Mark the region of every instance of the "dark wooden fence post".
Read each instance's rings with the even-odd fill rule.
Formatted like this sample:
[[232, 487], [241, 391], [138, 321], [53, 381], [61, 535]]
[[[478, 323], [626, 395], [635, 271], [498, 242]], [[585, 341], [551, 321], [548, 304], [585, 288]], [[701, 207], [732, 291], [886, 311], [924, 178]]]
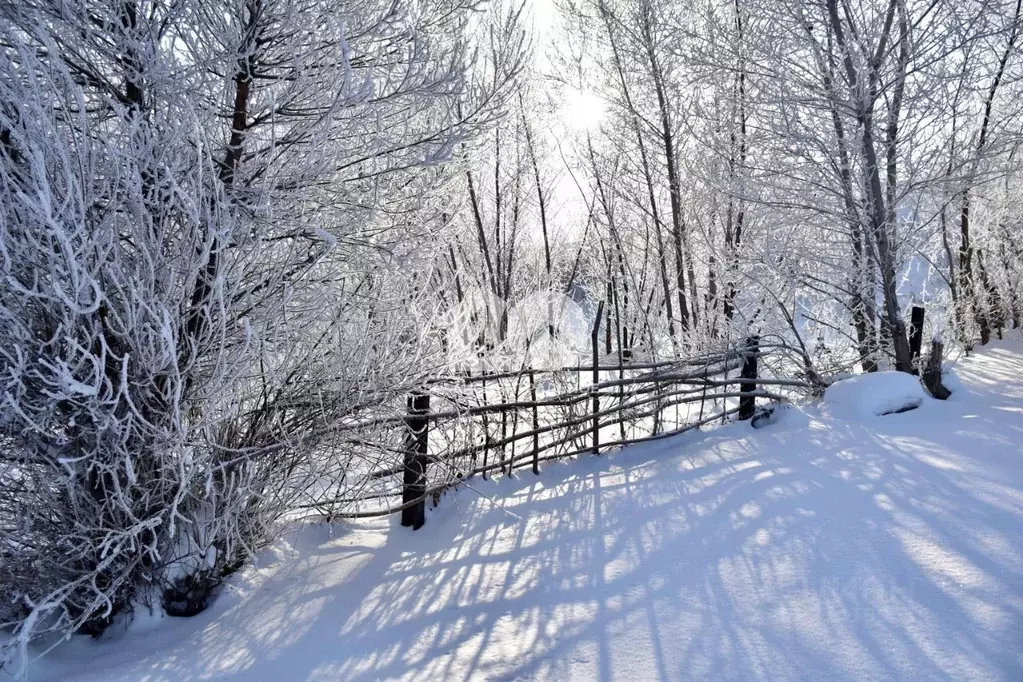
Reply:
[[539, 474], [539, 435], [537, 432], [539, 428], [539, 424], [536, 387], [534, 373], [531, 368], [529, 372], [530, 398], [532, 405], [532, 429], [534, 432], [532, 439], [533, 449], [532, 470], [534, 474]]
[[[925, 309], [920, 306], [913, 306], [911, 310], [910, 341], [910, 356], [911, 364], [916, 362], [921, 357], [922, 347], [922, 342], [925, 314]], [[919, 374], [919, 368], [914, 365], [914, 374]]]
[[[406, 431], [404, 445], [404, 468], [402, 502], [406, 504], [424, 496], [426, 489], [426, 476], [429, 421], [426, 417], [430, 408], [430, 394], [424, 391], [414, 391], [409, 395], [407, 405], [407, 415], [404, 420]], [[401, 525], [417, 530], [425, 524], [425, 499], [420, 502], [402, 510]]]
[[[508, 421], [506, 408], [501, 410], [501, 442], [500, 449], [501, 465], [500, 469], [502, 474], [512, 476], [512, 464], [507, 455], [507, 450], [506, 445]], [[499, 384], [499, 388], [502, 408], [506, 404], [506, 400], [504, 390]], [[512, 455], [514, 455], [514, 444], [512, 447]]]
[[599, 329], [603, 310], [605, 304], [602, 300], [598, 306], [597, 312], [591, 333], [592, 361], [592, 385], [591, 390], [593, 394], [592, 399], [593, 418], [592, 433], [592, 448], [593, 454], [599, 454], [599, 415], [600, 405], [597, 386], [599, 382], [599, 351], [598, 347]]
[[[743, 366], [740, 375], [742, 379], [756, 379], [758, 375], [759, 335], [752, 335], [746, 339], [746, 352]], [[751, 419], [755, 411], [755, 397], [751, 395], [740, 396], [738, 420]], [[752, 393], [756, 391], [758, 385], [753, 382], [744, 382], [739, 385], [741, 393]]]
[[[488, 456], [491, 438], [489, 431], [489, 425], [488, 412], [484, 411], [481, 415], [481, 419], [483, 427], [484, 435], [483, 455], [482, 466], [483, 470], [481, 474], [482, 478], [486, 480], [488, 476], [487, 470]], [[487, 397], [487, 372], [484, 368], [481, 372], [482, 376], [482, 405], [489, 405]]]
[[655, 405], [655, 410], [653, 416], [653, 426], [652, 435], [658, 435], [661, 431], [661, 420], [662, 416], [661, 411], [661, 402], [660, 398], [661, 388], [661, 381], [654, 381], [654, 391], [657, 398]]

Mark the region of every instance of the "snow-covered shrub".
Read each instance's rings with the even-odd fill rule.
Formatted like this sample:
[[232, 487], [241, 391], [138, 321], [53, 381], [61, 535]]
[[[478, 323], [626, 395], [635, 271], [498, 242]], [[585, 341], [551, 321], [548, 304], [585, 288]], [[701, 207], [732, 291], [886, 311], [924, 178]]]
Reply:
[[101, 632], [115, 615], [147, 599], [192, 612], [204, 606], [217, 582], [278, 531], [284, 518], [311, 492], [344, 482], [361, 439], [344, 435], [346, 421], [368, 409], [385, 409], [426, 371], [438, 345], [416, 325], [418, 245], [405, 241], [430, 228], [428, 194], [447, 174], [441, 162], [491, 119], [517, 69], [514, 21], [483, 37], [504, 65], [486, 88], [466, 88], [463, 79], [471, 51], [463, 38], [474, 2], [362, 3], [345, 12], [342, 3], [272, 0], [234, 3], [31, 0], [0, 5], [0, 280], [0, 628], [12, 629], [21, 644], [42, 633]]
[[[235, 382], [252, 355], [245, 328], [229, 324], [224, 312], [236, 292], [221, 275], [254, 251], [217, 183], [211, 158], [193, 143], [198, 120], [187, 118], [181, 98], [166, 97], [165, 106], [143, 109], [145, 100], [105, 101], [81, 86], [72, 71], [44, 56], [62, 51], [58, 39], [38, 27], [37, 33], [4, 30], [0, 69], [11, 76], [0, 82], [0, 277], [0, 379], [3, 459], [0, 463], [0, 579], [6, 603], [16, 605], [3, 619], [29, 634], [52, 629], [100, 633], [115, 613], [130, 608], [145, 586], [155, 588], [179, 530], [194, 522], [195, 500], [209, 496], [213, 449], [196, 436], [219, 394]], [[240, 245], [213, 274], [208, 266], [212, 249], [232, 241]], [[170, 66], [151, 54], [143, 56], [155, 71]]]

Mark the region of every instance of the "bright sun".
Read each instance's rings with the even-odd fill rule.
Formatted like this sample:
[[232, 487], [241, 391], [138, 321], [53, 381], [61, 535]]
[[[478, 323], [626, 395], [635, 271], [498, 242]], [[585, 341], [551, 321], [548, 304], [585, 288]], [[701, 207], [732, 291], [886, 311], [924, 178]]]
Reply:
[[563, 112], [564, 121], [569, 128], [575, 130], [588, 130], [596, 127], [602, 120], [605, 114], [606, 105], [602, 99], [590, 92], [574, 89], [567, 91]]

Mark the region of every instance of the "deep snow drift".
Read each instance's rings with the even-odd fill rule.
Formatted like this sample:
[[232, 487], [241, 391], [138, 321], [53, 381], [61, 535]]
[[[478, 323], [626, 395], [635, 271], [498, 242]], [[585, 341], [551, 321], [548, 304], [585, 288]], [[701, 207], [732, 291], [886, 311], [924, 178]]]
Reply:
[[539, 478], [524, 470], [516, 481], [480, 482], [444, 499], [423, 530], [413, 533], [388, 519], [335, 527], [305, 526], [236, 577], [214, 607], [196, 618], [137, 623], [98, 642], [79, 637], [34, 665], [32, 679], [106, 680], [293, 680], [680, 679], [1023, 679], [1023, 344], [991, 347], [961, 364], [952, 401], [925, 400], [918, 410], [881, 417], [846, 418], [817, 407], [786, 410], [776, 422], [757, 430], [743, 423], [549, 467]]

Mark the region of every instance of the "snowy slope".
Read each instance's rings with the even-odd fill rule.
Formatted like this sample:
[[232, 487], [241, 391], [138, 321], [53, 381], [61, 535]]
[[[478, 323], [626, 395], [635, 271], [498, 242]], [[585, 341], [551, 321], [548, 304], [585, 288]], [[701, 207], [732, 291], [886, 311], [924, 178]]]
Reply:
[[550, 467], [538, 478], [524, 471], [518, 480], [481, 482], [444, 500], [423, 530], [413, 533], [389, 519], [342, 527], [306, 526], [239, 576], [211, 610], [195, 618], [137, 625], [97, 643], [83, 638], [60, 648], [34, 666], [32, 680], [435, 680], [878, 679], [1023, 680], [1023, 345], [1001, 345], [965, 361], [958, 370], [961, 387], [947, 404], [929, 400], [912, 412], [856, 421], [813, 408], [789, 410], [779, 422], [755, 431], [744, 423]]

